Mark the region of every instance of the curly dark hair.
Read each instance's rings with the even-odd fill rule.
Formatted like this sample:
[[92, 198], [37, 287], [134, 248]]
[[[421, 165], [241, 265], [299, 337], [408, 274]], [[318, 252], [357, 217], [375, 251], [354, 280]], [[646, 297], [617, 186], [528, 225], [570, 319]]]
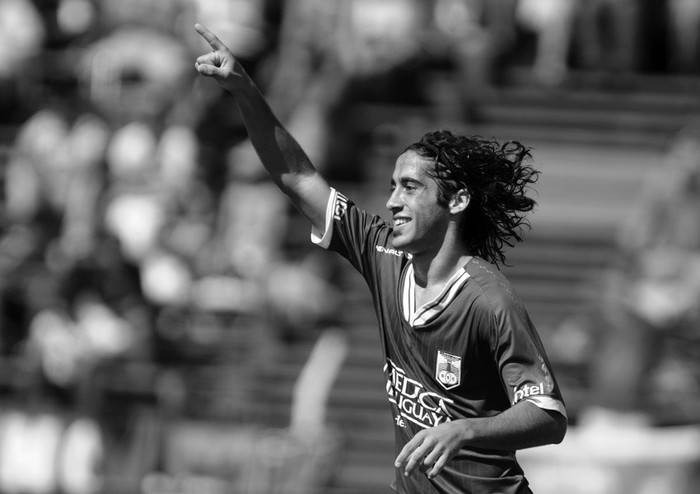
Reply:
[[411, 150], [423, 157], [435, 159], [435, 168], [428, 173], [435, 179], [439, 189], [438, 202], [446, 207], [453, 195], [461, 189], [465, 189], [470, 197], [470, 202], [460, 226], [462, 238], [472, 253], [497, 265], [505, 262], [504, 245], [512, 246], [523, 238], [524, 231], [531, 226], [525, 215], [536, 207], [536, 201], [525, 194], [538, 179], [540, 172], [532, 166], [530, 149], [515, 141], [500, 143], [493, 139], [455, 134], [448, 130], [438, 130], [424, 134], [419, 141], [408, 146], [405, 151]]

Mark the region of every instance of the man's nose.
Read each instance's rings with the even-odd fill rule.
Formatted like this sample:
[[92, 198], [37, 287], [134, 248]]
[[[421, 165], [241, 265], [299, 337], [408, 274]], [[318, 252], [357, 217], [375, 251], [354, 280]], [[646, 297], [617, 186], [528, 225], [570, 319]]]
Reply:
[[400, 202], [399, 200], [398, 189], [394, 189], [391, 193], [386, 203], [386, 207], [389, 211], [393, 211], [401, 208]]

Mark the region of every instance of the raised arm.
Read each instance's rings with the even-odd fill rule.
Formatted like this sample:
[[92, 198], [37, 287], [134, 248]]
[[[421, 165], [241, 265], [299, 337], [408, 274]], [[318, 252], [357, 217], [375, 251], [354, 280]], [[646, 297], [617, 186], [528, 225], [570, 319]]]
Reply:
[[264, 166], [274, 181], [316, 229], [323, 231], [325, 226], [325, 212], [331, 188], [314, 167], [306, 154], [295, 139], [279, 121], [255, 83], [224, 43], [215, 35], [200, 24], [196, 24], [195, 29], [208, 43], [213, 51], [198, 57], [195, 66], [199, 74], [215, 79], [223, 88], [233, 94], [240, 110], [250, 139]]

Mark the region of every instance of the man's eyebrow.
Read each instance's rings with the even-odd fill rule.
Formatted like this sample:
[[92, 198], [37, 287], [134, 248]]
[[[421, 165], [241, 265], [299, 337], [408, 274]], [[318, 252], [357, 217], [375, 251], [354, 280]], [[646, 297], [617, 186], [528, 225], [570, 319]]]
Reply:
[[400, 180], [401, 184], [404, 185], [410, 184], [417, 185], [421, 185], [424, 183], [423, 182], [415, 178], [411, 177], [401, 177]]
[[[402, 186], [411, 185], [423, 185], [423, 182], [418, 179], [411, 177], [399, 177], [398, 181]], [[393, 176], [390, 180], [390, 186], [395, 187], [397, 183]]]

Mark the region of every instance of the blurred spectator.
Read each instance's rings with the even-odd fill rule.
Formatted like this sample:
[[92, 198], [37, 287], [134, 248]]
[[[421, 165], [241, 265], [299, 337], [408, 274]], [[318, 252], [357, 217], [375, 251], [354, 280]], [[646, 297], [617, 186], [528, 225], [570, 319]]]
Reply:
[[696, 122], [684, 130], [673, 145], [661, 167], [647, 179], [635, 217], [626, 222], [621, 232], [618, 254], [606, 277], [599, 305], [589, 318], [567, 322], [592, 335], [596, 344], [591, 347], [591, 404], [583, 414], [584, 419], [607, 417], [622, 423], [697, 423], [700, 416], [700, 269], [700, 162], [697, 157], [700, 152], [700, 128]]
[[700, 0], [667, 0], [668, 24], [668, 69], [675, 73], [697, 73], [700, 69]]
[[19, 257], [14, 266], [24, 265], [18, 260], [28, 255], [36, 256], [35, 261], [46, 263], [52, 271], [59, 272], [67, 266], [90, 253], [94, 245], [94, 233], [99, 223], [99, 201], [103, 186], [101, 170], [108, 133], [105, 122], [93, 115], [83, 115], [74, 122], [57, 110], [45, 109], [34, 115], [20, 128], [5, 171], [6, 219], [13, 227], [7, 230], [5, 246], [22, 245], [17, 235], [24, 230], [25, 240], [40, 239], [34, 248], [6, 253]]
[[165, 220], [164, 204], [158, 193], [156, 156], [157, 138], [151, 125], [140, 122], [130, 122], [115, 131], [110, 142], [107, 154], [107, 168], [109, 172], [109, 184], [105, 194], [105, 215], [104, 220], [108, 230], [118, 237], [126, 254], [133, 262], [141, 263], [151, 251], [156, 248], [159, 232]]
[[[456, 74], [457, 92], [457, 103], [451, 99], [445, 102], [445, 107], [452, 107], [458, 110], [452, 117], [459, 119], [479, 119], [479, 105], [491, 96], [491, 87], [500, 80], [507, 65], [507, 60], [517, 43], [516, 0], [432, 0], [431, 23], [427, 29], [428, 33], [422, 43], [421, 49], [427, 53], [425, 62], [428, 68], [438, 60], [446, 60], [449, 66], [454, 68]], [[420, 75], [420, 66], [416, 72]]]
[[[91, 389], [90, 380], [95, 368], [114, 358], [143, 358], [149, 356], [151, 319], [149, 309], [140, 292], [137, 270], [124, 261], [119, 248], [114, 239], [104, 237], [90, 256], [81, 260], [59, 278], [57, 274], [53, 274], [60, 282], [53, 304], [46, 301], [30, 322], [29, 346], [37, 353], [44, 376], [53, 385], [80, 393]], [[82, 393], [76, 397], [74, 405], [81, 408], [87, 406], [96, 397]]]
[[[139, 282], [133, 279], [125, 284], [130, 268], [121, 259], [121, 248], [103, 238], [102, 197], [105, 186], [103, 168], [110, 132], [106, 122], [92, 114], [82, 114], [76, 118], [53, 109], [45, 109], [32, 116], [20, 129], [8, 164], [5, 183], [7, 203], [6, 218], [14, 227], [9, 229], [2, 245], [24, 250], [4, 253], [15, 258], [4, 274], [16, 282], [8, 287], [5, 297], [23, 315], [14, 331], [28, 342], [26, 358], [36, 357], [46, 381], [71, 391], [91, 375], [84, 370], [107, 358], [148, 351], [146, 340], [149, 324], [145, 305], [133, 305], [126, 300], [138, 297]], [[18, 296], [9, 292], [13, 286], [21, 289]], [[22, 227], [26, 228], [23, 243], [19, 241]], [[35, 241], [29, 250], [25, 242]], [[11, 350], [21, 352], [21, 347], [15, 346]]]
[[[472, 118], [476, 112], [476, 106], [485, 99], [492, 80], [492, 62], [495, 57], [493, 43], [494, 39], [489, 31], [490, 27], [484, 25], [485, 2], [470, 0], [435, 0], [433, 11], [433, 23], [439, 39], [438, 45], [442, 44], [442, 54], [436, 54], [441, 58], [447, 58], [453, 62], [457, 74], [459, 106], [450, 101], [449, 106], [458, 106], [457, 118]], [[504, 3], [497, 0], [492, 5], [500, 5]]]
[[11, 75], [21, 74], [23, 68], [30, 64], [33, 57], [40, 53], [46, 34], [46, 30], [39, 12], [31, 0], [0, 0], [0, 7], [0, 62], [0, 75], [7, 77]]
[[99, 12], [102, 34], [108, 34], [113, 30], [129, 26], [136, 28], [145, 28], [162, 33], [174, 35], [183, 31], [185, 26], [180, 24], [189, 20], [185, 18], [194, 0], [121, 0], [117, 2], [106, 0], [96, 0]]
[[534, 80], [547, 86], [555, 86], [561, 84], [566, 78], [569, 68], [569, 57], [573, 39], [574, 27], [578, 7], [577, 0], [518, 0], [516, 11], [516, 18], [520, 26], [526, 30], [535, 34], [536, 40], [535, 54], [532, 68]]
[[641, 28], [641, 12], [645, 0], [578, 0], [578, 20], [576, 41], [577, 65], [584, 69], [622, 75], [630, 74], [640, 69], [642, 54], [640, 50], [642, 37]]
[[[192, 77], [187, 76], [191, 69], [186, 46], [172, 35], [145, 27], [123, 26], [95, 42], [84, 50], [81, 62], [81, 76], [89, 100], [115, 124], [120, 125], [136, 120], [141, 120], [153, 125], [160, 124], [173, 106], [174, 102], [190, 88]], [[145, 48], [155, 55], [147, 61], [142, 55]]]
[[[341, 179], [358, 180], [364, 175], [355, 156], [356, 148], [347, 131], [348, 109], [358, 101], [372, 101], [415, 102], [421, 80], [415, 70], [425, 23], [424, 4], [419, 0], [345, 0], [337, 2], [318, 0], [291, 0], [284, 3], [278, 48], [271, 63], [266, 91], [272, 105], [322, 169], [331, 167], [330, 174]], [[342, 150], [343, 160], [328, 161], [326, 156], [328, 147]]]
[[[222, 199], [220, 221], [223, 231], [224, 246], [228, 259], [225, 267], [233, 272], [247, 279], [263, 280], [267, 277], [269, 266], [280, 258], [284, 234], [287, 230], [287, 205], [274, 199], [273, 192], [268, 186], [267, 182], [239, 183], [232, 182], [227, 188]], [[263, 227], [263, 225], [273, 225], [269, 228]]]
[[34, 62], [42, 50], [46, 36], [46, 27], [40, 14], [32, 1], [28, 0], [0, 0], [0, 111], [3, 120], [9, 120], [12, 115], [19, 111], [30, 93], [28, 89], [35, 81], [27, 75], [34, 72]]
[[337, 12], [340, 31], [335, 33], [336, 37], [334, 48], [340, 57], [341, 66], [349, 73], [356, 76], [369, 75], [386, 72], [415, 56], [421, 38], [416, 38], [416, 29], [421, 27], [420, 10], [420, 3], [413, 0], [353, 0], [346, 3], [345, 10], [341, 7]]
[[[232, 49], [239, 59], [252, 62], [259, 58], [269, 47], [271, 37], [270, 28], [267, 23], [266, 12], [270, 0], [188, 0], [191, 5], [190, 19], [216, 29], [220, 34], [221, 39]], [[186, 34], [194, 40], [192, 26], [194, 22], [190, 22], [186, 27]]]
[[6, 228], [0, 241], [0, 258], [2, 262], [2, 278], [0, 282], [0, 305], [2, 312], [0, 339], [0, 351], [3, 356], [15, 357], [22, 355], [29, 331], [29, 324], [34, 315], [43, 307], [53, 302], [56, 297], [56, 281], [44, 263], [44, 253], [52, 237], [49, 226], [56, 218], [47, 214], [40, 214], [33, 218], [33, 221], [22, 224], [15, 224]]
[[55, 13], [56, 25], [62, 36], [68, 40], [75, 40], [80, 38], [89, 34], [95, 29], [98, 22], [98, 11], [97, 0], [58, 0]]
[[291, 255], [277, 261], [270, 268], [270, 273], [265, 284], [267, 304], [275, 321], [279, 338], [288, 343], [307, 340], [311, 337], [316, 337], [318, 333], [336, 325], [343, 298], [342, 294], [334, 282], [333, 277], [336, 266], [333, 261], [318, 253], [312, 251], [297, 259]]

